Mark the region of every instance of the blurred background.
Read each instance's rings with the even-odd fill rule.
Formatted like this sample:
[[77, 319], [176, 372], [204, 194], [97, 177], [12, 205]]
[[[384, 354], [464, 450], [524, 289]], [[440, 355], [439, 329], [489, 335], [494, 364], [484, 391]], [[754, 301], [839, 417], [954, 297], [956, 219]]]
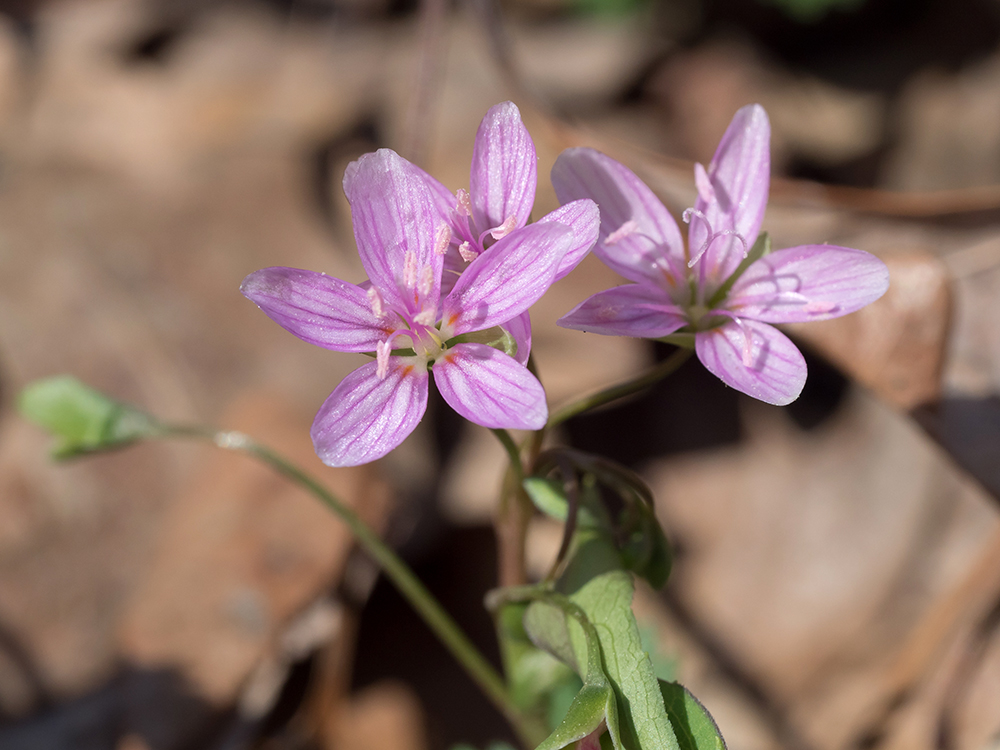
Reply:
[[[893, 286], [880, 302], [845, 319], [788, 329], [809, 355], [810, 377], [801, 400], [781, 410], [729, 391], [693, 362], [644, 397], [567, 424], [563, 438], [634, 466], [650, 481], [678, 560], [666, 592], [639, 591], [634, 605], [657, 668], [687, 684], [716, 717], [732, 750], [997, 750], [1000, 740], [1000, 1], [978, 0], [8, 0], [0, 4], [0, 748], [73, 750], [432, 750], [511, 739], [508, 729], [324, 509], [250, 461], [192, 445], [156, 444], [58, 466], [50, 463], [46, 437], [15, 414], [16, 393], [33, 378], [64, 372], [162, 416], [246, 430], [313, 470], [380, 528], [491, 656], [497, 652], [481, 596], [497, 581], [491, 513], [505, 457], [490, 434], [465, 424], [435, 399], [417, 434], [383, 462], [354, 470], [328, 470], [314, 457], [307, 430], [321, 401], [358, 360], [308, 346], [276, 327], [237, 291], [246, 273], [282, 264], [362, 281], [340, 180], [348, 161], [385, 145], [426, 167], [453, 190], [466, 186], [475, 128], [491, 104], [515, 100], [540, 152], [537, 216], [556, 206], [547, 171], [563, 147], [596, 146], [635, 168], [677, 215], [693, 201], [692, 161], [707, 162], [735, 110], [752, 101], [765, 105], [774, 126], [772, 200], [764, 223], [778, 247], [826, 241], [875, 252], [890, 265]], [[667, 347], [560, 330], [553, 322], [585, 297], [618, 281], [591, 257], [534, 307], [535, 353], [552, 403], [625, 377], [668, 353]], [[529, 568], [540, 576], [555, 557], [560, 530], [537, 518], [529, 532]]]

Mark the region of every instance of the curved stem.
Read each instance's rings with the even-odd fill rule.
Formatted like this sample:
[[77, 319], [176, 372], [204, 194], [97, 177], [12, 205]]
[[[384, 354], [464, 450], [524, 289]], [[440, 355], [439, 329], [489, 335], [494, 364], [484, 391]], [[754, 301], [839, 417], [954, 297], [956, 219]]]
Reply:
[[667, 358], [637, 378], [602, 390], [584, 397], [561, 408], [551, 415], [546, 427], [550, 428], [556, 426], [581, 413], [635, 393], [653, 384], [676, 371], [694, 352], [690, 349], [680, 349]]
[[357, 514], [314, 478], [269, 448], [238, 432], [216, 431], [205, 427], [181, 425], [160, 425], [160, 433], [165, 437], [190, 438], [206, 440], [221, 448], [249, 454], [308, 491], [337, 515], [348, 527], [357, 540], [431, 629], [497, 708], [508, 720], [526, 746], [535, 747], [548, 733], [523, 714], [511, 700], [502, 677], [468, 639], [455, 622], [405, 563]]

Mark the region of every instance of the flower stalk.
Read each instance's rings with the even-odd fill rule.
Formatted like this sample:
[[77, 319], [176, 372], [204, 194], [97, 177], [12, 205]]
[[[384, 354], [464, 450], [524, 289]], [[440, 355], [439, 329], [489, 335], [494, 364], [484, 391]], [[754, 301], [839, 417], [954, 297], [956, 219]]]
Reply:
[[164, 438], [183, 438], [207, 441], [220, 448], [244, 453], [266, 464], [281, 475], [310, 492], [345, 523], [357, 541], [376, 562], [384, 573], [493, 704], [508, 721], [526, 747], [534, 747], [548, 734], [546, 728], [520, 710], [511, 700], [504, 680], [401, 558], [349, 507], [315, 478], [279, 454], [242, 433], [234, 431], [217, 431], [204, 426], [160, 424], [157, 433]]

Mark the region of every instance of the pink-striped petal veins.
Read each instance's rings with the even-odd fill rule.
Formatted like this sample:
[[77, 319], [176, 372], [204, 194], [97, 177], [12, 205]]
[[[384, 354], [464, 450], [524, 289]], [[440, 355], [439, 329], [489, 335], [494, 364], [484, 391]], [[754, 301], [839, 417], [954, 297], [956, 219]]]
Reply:
[[856, 249], [827, 245], [806, 245], [776, 251], [753, 263], [737, 281], [729, 295], [728, 309], [739, 315], [771, 323], [801, 322], [838, 317], [856, 311], [881, 297], [888, 288], [889, 276], [887, 266], [872, 254]]
[[366, 289], [321, 273], [285, 267], [272, 267], [259, 270], [247, 276], [240, 286], [241, 293], [256, 304], [269, 317], [285, 329], [304, 341], [328, 349], [345, 352], [371, 352], [387, 336], [391, 329], [387, 321], [376, 314]]
[[674, 332], [690, 323], [683, 311], [671, 302], [662, 289], [646, 284], [627, 284], [600, 292], [590, 297], [557, 322], [561, 327], [606, 335], [627, 336], [645, 338], [657, 338]]
[[517, 347], [517, 351], [513, 356], [516, 361], [523, 365], [527, 364], [530, 355], [532, 340], [530, 313], [526, 311], [503, 324], [503, 328], [509, 333], [516, 343]]
[[455, 346], [433, 365], [435, 384], [445, 401], [460, 415], [471, 421], [489, 428], [537, 430], [545, 425], [548, 414], [544, 390], [539, 382], [524, 366], [505, 354], [489, 346], [473, 343], [463, 343]]
[[600, 213], [596, 203], [588, 198], [570, 202], [539, 219], [537, 223], [558, 223], [568, 226], [573, 230], [574, 238], [573, 243], [565, 254], [556, 272], [555, 281], [562, 279], [579, 264], [596, 243], [599, 235], [600, 225]]
[[372, 282], [386, 298], [388, 305], [399, 305], [408, 312], [416, 314], [427, 306], [436, 305], [440, 292], [440, 281], [443, 255], [436, 251], [440, 230], [445, 221], [439, 214], [436, 201], [427, 185], [425, 173], [389, 149], [363, 155], [345, 171], [344, 189], [350, 204], [355, 237], [361, 261]]
[[800, 351], [784, 334], [767, 324], [745, 319], [730, 321], [717, 328], [697, 333], [695, 339], [697, 356], [706, 368], [728, 385], [759, 400], [776, 405], [785, 405], [795, 400], [800, 394], [805, 382], [807, 371], [806, 363]]
[[475, 138], [470, 177], [470, 192], [473, 220], [480, 233], [502, 226], [505, 233], [526, 225], [533, 206], [537, 181], [537, 158], [534, 144], [521, 119], [519, 109], [511, 102], [505, 102], [491, 107], [482, 120]]
[[721, 282], [737, 267], [758, 236], [768, 200], [770, 167], [770, 124], [766, 113], [759, 103], [740, 108], [727, 129], [708, 168], [697, 175], [698, 195], [689, 229], [689, 246], [693, 258], [709, 239], [709, 229], [721, 237], [710, 243], [703, 259], [706, 278]]
[[630, 281], [649, 281], [662, 285], [665, 271], [684, 262], [682, 238], [674, 218], [659, 199], [631, 170], [608, 156], [589, 148], [572, 148], [562, 152], [553, 166], [551, 180], [561, 204], [588, 197], [598, 204], [600, 212], [600, 232], [595, 251], [608, 266]]
[[416, 360], [390, 357], [385, 377], [378, 377], [376, 362], [367, 363], [347, 376], [323, 403], [312, 425], [311, 434], [316, 453], [325, 464], [337, 467], [360, 465], [384, 456], [396, 447], [415, 429], [426, 409], [428, 394], [428, 374], [425, 367]]
[[572, 245], [574, 234], [570, 228], [558, 223], [536, 223], [521, 229], [502, 239], [473, 261], [464, 271], [449, 295], [442, 301], [442, 326], [452, 334], [482, 330], [505, 323], [526, 310], [543, 295], [552, 283], [555, 272], [568, 248]]

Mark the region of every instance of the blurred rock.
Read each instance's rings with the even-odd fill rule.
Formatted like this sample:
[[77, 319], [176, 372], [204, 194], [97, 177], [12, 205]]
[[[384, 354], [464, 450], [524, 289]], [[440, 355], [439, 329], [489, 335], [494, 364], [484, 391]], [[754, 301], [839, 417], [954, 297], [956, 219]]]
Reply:
[[929, 70], [914, 77], [902, 91], [897, 120], [898, 139], [884, 171], [884, 184], [895, 189], [912, 190], [939, 190], [1000, 182], [1000, 58], [995, 55], [958, 73]]
[[886, 113], [885, 102], [876, 94], [847, 90], [803, 74], [795, 73], [764, 59], [750, 47], [730, 42], [704, 45], [671, 55], [650, 79], [649, 92], [669, 118], [664, 125], [677, 131], [686, 156], [707, 164], [733, 115], [740, 107], [754, 102], [762, 104], [768, 112], [772, 126], [772, 161], [776, 172], [780, 172], [788, 159], [793, 156], [822, 164], [832, 164], [858, 158], [876, 149], [881, 144]]
[[324, 747], [332, 750], [424, 750], [428, 747], [422, 711], [419, 700], [411, 688], [400, 682], [391, 680], [383, 680], [364, 689], [343, 705], [338, 715], [330, 719], [336, 722], [334, 738]]

